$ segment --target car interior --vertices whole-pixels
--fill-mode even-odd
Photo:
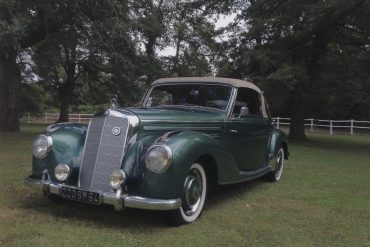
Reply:
[[[233,116],[234,118],[239,116],[241,107],[245,106],[249,108],[249,112],[248,116],[253,117],[259,117],[261,116],[261,112],[260,97],[259,93],[251,89],[245,88],[239,88],[238,91],[232,114],[232,118]]]

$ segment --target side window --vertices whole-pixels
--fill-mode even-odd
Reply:
[[[234,106],[233,113],[233,117],[237,117],[239,115],[241,107],[245,106],[248,107],[249,111],[249,116],[254,116],[258,117],[262,116],[261,112],[260,97],[259,93],[251,89],[245,88],[239,88],[237,93],[237,97]]]

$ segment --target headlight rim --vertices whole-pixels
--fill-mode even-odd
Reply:
[[[51,136],[50,135],[40,134],[34,140],[32,144],[32,153],[34,157],[38,159],[42,159],[46,158],[49,153],[51,150],[53,144],[53,140]],[[39,156],[35,155],[34,149],[35,141],[40,138],[45,138],[47,143],[47,146],[46,151],[43,155]]]
[[[61,182],[63,182],[67,181],[71,174],[71,169],[68,164],[62,163],[58,164],[54,169],[54,175],[57,180]],[[58,166],[63,166],[67,168],[67,176],[63,179],[59,179],[57,175],[56,176],[56,171]]]
[[[152,172],[159,174],[163,174],[164,173],[168,170],[172,163],[173,157],[173,153],[171,149],[168,145],[164,144],[153,144],[155,145],[150,146],[147,151],[145,155],[145,160],[146,168]],[[151,151],[157,147],[163,148],[168,154],[168,158],[169,156],[167,163],[163,168],[162,170],[159,170],[161,171],[151,169],[151,168],[148,164],[148,156]]]

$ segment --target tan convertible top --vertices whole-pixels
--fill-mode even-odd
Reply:
[[[261,90],[255,85],[249,82],[237,79],[226,78],[214,77],[179,77],[177,78],[162,78],[157,80],[152,83],[152,85],[158,85],[172,83],[209,83],[220,84],[224,84],[239,88],[241,87],[244,88],[249,88],[253,89],[259,93],[261,93]]]

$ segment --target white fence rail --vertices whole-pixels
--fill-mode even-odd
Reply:
[[[46,113],[44,114],[40,117],[34,117],[27,113],[28,114],[22,116],[21,119],[22,122],[31,123],[55,123],[59,118],[59,113]],[[69,121],[72,122],[84,123],[89,122],[89,121],[94,114],[79,114],[81,113],[76,114],[72,113],[74,114],[69,114]]]
[[[308,127],[310,132],[321,132],[318,130],[329,130],[329,134],[332,135],[336,129],[341,130],[337,133],[347,133],[353,136],[355,130],[370,130],[370,121],[359,121],[351,119],[352,120],[324,120],[309,118],[311,119],[305,119],[305,125],[307,129]],[[277,117],[272,119],[276,122],[275,123],[277,128],[281,128],[283,126],[290,126],[290,118],[285,118]]]
[[[333,135],[334,131],[338,133],[347,133],[353,135],[356,130],[362,130],[362,132],[366,131],[370,134],[370,121],[346,120],[324,120],[309,118],[311,119],[305,119],[305,124],[306,128],[308,128],[310,132],[319,132],[323,130],[327,131],[328,129],[330,135]],[[28,123],[53,123],[57,121],[59,117],[59,113],[46,113],[41,117],[32,117],[29,113],[22,116],[21,121]],[[86,123],[92,118],[93,114],[74,114],[69,114],[69,121],[74,122],[82,123]],[[290,126],[290,118],[285,118],[277,117],[273,119],[277,128],[286,127]]]

